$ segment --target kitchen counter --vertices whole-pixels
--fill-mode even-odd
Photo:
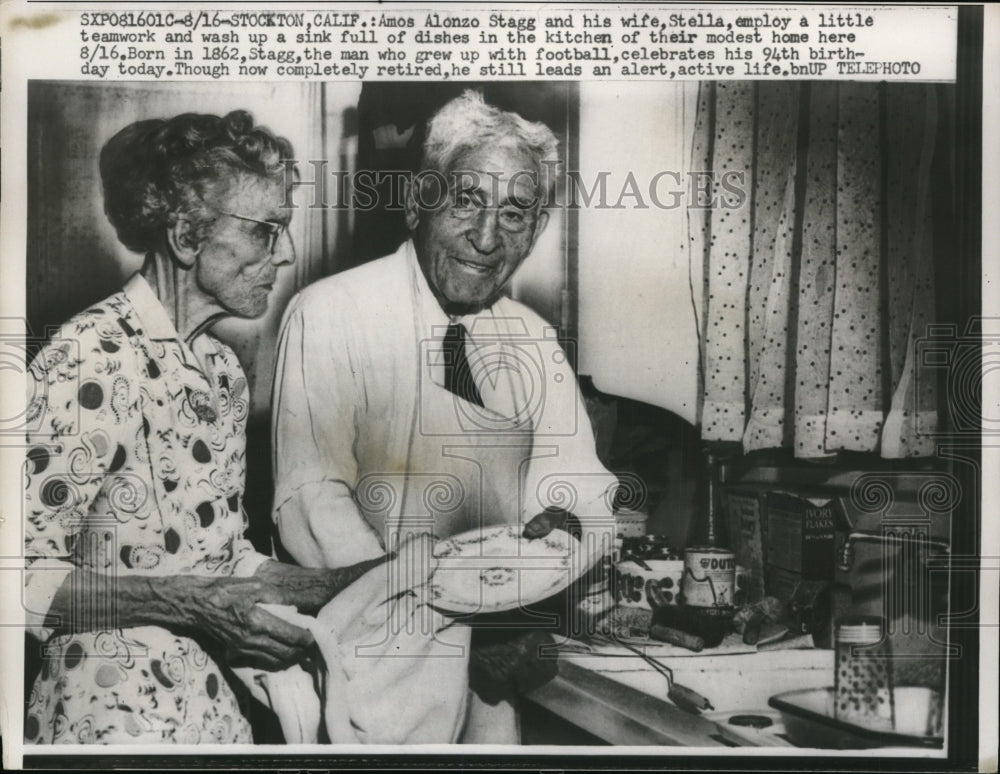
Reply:
[[[699,716],[681,710],[667,699],[668,680],[638,656],[624,648],[602,648],[599,654],[560,652],[558,677],[526,695],[526,699],[590,734],[613,745],[649,745],[698,747],[767,746],[786,747],[790,744],[779,735],[781,727],[777,722],[770,733],[731,726],[724,720],[735,713],[763,715],[773,719],[778,715],[766,704],[770,696],[787,691],[827,686],[833,683],[833,652],[828,650],[794,650],[722,655],[709,653],[667,656],[661,654],[675,649],[653,646],[646,651],[673,670],[676,681],[702,694],[711,701],[716,711]]]
[[[710,720],[684,712],[666,700],[656,698],[602,674],[588,669],[570,660],[562,660],[559,675],[547,684],[527,694],[526,698],[574,725],[611,744],[626,746],[649,745],[705,747],[738,746],[742,744],[738,737],[726,736],[724,729]]]

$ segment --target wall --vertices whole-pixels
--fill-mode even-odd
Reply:
[[[296,151],[300,164],[304,183],[354,162],[359,84],[276,84],[190,83],[165,87],[155,83],[41,82],[32,83],[29,105],[29,218],[27,276],[29,323],[39,333],[115,291],[143,260],[120,245],[104,215],[97,164],[100,148],[111,135],[134,120],[189,111],[222,113],[241,107],[293,143]],[[593,375],[598,389],[664,407],[693,422],[695,415],[697,344],[685,252],[686,210],[635,209],[634,200],[624,199],[625,209],[582,208],[579,213],[579,335],[580,373]],[[580,176],[590,182],[602,171],[609,171],[607,204],[614,205],[630,170],[645,189],[654,171],[686,169],[685,126],[693,120],[693,86],[667,84],[657,91],[643,85],[580,83]],[[313,207],[313,188],[304,186],[295,193],[297,210],[290,230],[298,252],[295,267],[281,271],[268,314],[257,321],[225,320],[215,332],[235,348],[253,385],[253,418],[267,419],[274,349],[281,313],[295,290],[340,267],[351,245],[349,212]],[[565,212],[555,208],[547,230],[511,285],[514,294],[556,325],[566,322],[562,295],[570,267],[566,266],[571,224]]]
[[[597,389],[666,408],[692,423],[696,422],[698,343],[690,277],[699,278],[693,289],[700,309],[701,265],[697,260],[690,265],[685,248],[687,237],[687,197],[671,209],[657,206],[648,192],[655,173],[665,171],[680,173],[683,185],[690,155],[687,138],[692,137],[697,83],[658,84],[593,82],[580,84],[580,175],[589,191],[601,173],[607,173],[606,207],[582,206],[579,215],[579,333],[580,373],[592,375]],[[655,186],[660,203],[669,206],[674,200],[669,191],[678,185],[667,175]],[[629,172],[633,173],[637,188],[630,188]],[[640,196],[620,196],[623,190]]]

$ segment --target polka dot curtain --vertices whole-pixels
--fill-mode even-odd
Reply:
[[[707,441],[741,441],[745,451],[791,446],[798,457],[823,457],[839,451],[874,452],[888,458],[932,455],[938,419],[935,375],[921,370],[914,344],[934,321],[934,247],[932,173],[940,108],[936,86],[929,84],[718,82],[700,86],[691,171],[710,171],[714,186],[698,207],[690,209],[690,249],[704,267],[701,351],[701,433]]]

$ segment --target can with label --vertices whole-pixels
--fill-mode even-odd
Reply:
[[[684,554],[684,572],[682,584],[684,605],[691,608],[700,608],[708,613],[725,617],[733,614],[736,585],[736,564],[734,551],[726,549],[706,546],[686,548]]]
[[[683,610],[692,630],[703,638],[707,647],[716,647],[733,629],[734,605],[734,596],[736,592],[736,568],[734,551],[710,546],[695,546],[685,550],[682,586]]]

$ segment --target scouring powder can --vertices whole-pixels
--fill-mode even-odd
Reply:
[[[682,587],[684,605],[690,608],[701,608],[706,613],[731,617],[734,609],[734,596],[736,588],[736,564],[734,551],[722,548],[704,546],[687,548],[684,553],[684,571]]]

